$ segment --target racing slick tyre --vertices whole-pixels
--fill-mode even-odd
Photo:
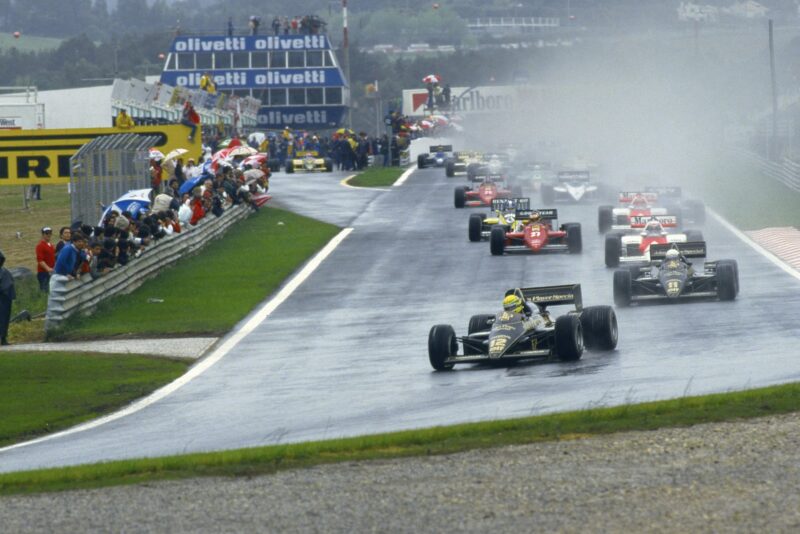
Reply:
[[[612,234],[605,237],[605,263],[607,267],[618,267],[620,262],[621,249],[622,245],[620,236],[616,234]]]
[[[605,233],[611,228],[613,219],[613,206],[603,205],[598,208],[598,223],[599,233]]]
[[[467,165],[467,177],[469,181],[474,181],[474,179],[478,171],[480,165],[476,163],[471,163]]]
[[[446,164],[445,169],[446,177],[454,177],[455,175],[455,167],[454,162],[450,161],[449,160]]]
[[[566,232],[566,241],[568,250],[571,254],[580,253],[582,250],[582,235],[580,223],[569,223],[563,225]]]
[[[490,239],[490,250],[492,255],[503,255],[504,253],[506,238],[506,234],[505,230],[502,226],[496,225],[491,228]]]
[[[630,305],[632,296],[632,278],[630,270],[626,269],[619,269],[614,272],[613,283],[613,287],[614,301],[617,306],[626,307]]]
[[[481,314],[479,315],[475,315],[471,317],[468,326],[468,334],[470,335],[476,332],[481,332],[489,330],[491,327],[491,323],[495,315]],[[479,351],[464,344],[464,355],[475,355],[480,353]]]
[[[691,199],[686,201],[686,206],[689,212],[691,218],[694,224],[701,224],[701,225],[705,223],[705,206],[703,202],[704,201]]]
[[[575,361],[581,358],[584,348],[584,344],[583,331],[580,318],[574,314],[567,314],[557,318],[555,324],[555,351],[559,359],[563,361]]]
[[[718,260],[717,264],[718,266],[722,264],[728,264],[732,265],[734,270],[735,276],[735,281],[736,293],[738,296],[739,290],[739,276],[738,263],[736,260],[728,259]]]
[[[685,233],[687,242],[691,242],[704,241],[703,235],[701,231],[695,230],[686,230]]]
[[[290,174],[294,173],[294,166],[291,160],[286,163],[285,173]]]
[[[468,233],[469,241],[473,242],[477,242],[481,241],[481,237],[483,223],[483,219],[480,214],[472,213],[474,214],[470,214],[468,226]]]
[[[718,262],[716,271],[717,287],[717,293],[720,301],[731,301],[735,299],[737,294],[736,281],[736,271],[734,265],[727,261],[723,260]]]
[[[466,201],[466,189],[463,187],[457,187],[454,192],[454,204],[455,208],[464,208]]]
[[[333,163],[332,159],[328,158],[324,158],[324,164],[325,172],[333,172]]]
[[[555,202],[555,192],[553,186],[548,184],[542,184],[541,189],[541,199],[543,203],[547,206]]]
[[[420,169],[424,169],[426,165],[426,160],[425,155],[420,154],[422,155],[418,155],[417,167]]]
[[[592,350],[612,350],[617,347],[618,335],[618,328],[616,316],[614,310],[611,306],[592,306],[583,309],[580,318],[583,330],[585,348]]]
[[[458,346],[453,328],[449,325],[436,325],[431,328],[429,334],[428,345],[429,359],[432,366],[436,371],[448,370],[453,369],[454,363],[446,363],[446,360],[457,353]]]

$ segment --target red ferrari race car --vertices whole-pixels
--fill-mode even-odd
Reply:
[[[580,253],[582,249],[581,223],[566,223],[556,226],[557,214],[557,209],[542,209],[540,210],[517,210],[515,226],[508,231],[502,226],[496,226],[492,228],[490,236],[490,250],[492,255],[502,255],[506,253],[521,252],[526,253],[559,252]]]
[[[512,198],[521,196],[521,191],[513,191],[507,188],[504,182],[497,182],[487,176],[474,190],[468,186],[460,186],[455,189],[454,200],[454,204],[456,208],[472,207],[491,207],[493,198]]]

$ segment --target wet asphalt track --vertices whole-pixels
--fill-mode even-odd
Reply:
[[[453,188],[463,180],[445,178],[441,169],[416,171],[403,186],[384,192],[348,189],[339,185],[340,175],[280,177],[272,180],[277,205],[355,229],[313,275],[270,317],[211,369],[168,397],[136,413],[94,429],[0,453],[0,471],[273,444],[560,411],[762,386],[800,379],[797,318],[800,313],[800,282],[779,269],[710,218],[703,231],[709,244],[709,259],[737,258],[740,266],[741,293],[734,303],[709,302],[670,306],[653,306],[618,310],[620,340],[618,349],[610,353],[586,353],[580,362],[519,365],[510,368],[458,367],[453,372],[433,373],[427,360],[427,333],[434,323],[451,323],[463,334],[471,314],[495,312],[507,287],[581,282],[585,305],[612,304],[611,272],[603,266],[601,238],[596,233],[596,206],[559,206],[561,222],[579,221],[584,225],[584,253],[577,256],[564,255],[491,257],[488,243],[469,243],[466,234],[468,211],[452,207]]]

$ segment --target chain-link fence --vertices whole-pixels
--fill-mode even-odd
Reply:
[[[103,208],[130,190],[147,188],[150,184],[148,152],[150,148],[158,143],[160,136],[128,133],[99,137],[81,147],[70,159],[71,217],[73,221],[81,220],[86,224],[95,225],[102,215]]]

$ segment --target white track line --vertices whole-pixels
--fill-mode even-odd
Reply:
[[[345,228],[338,234],[321,250],[271,299],[267,302],[237,331],[227,339],[208,356],[200,361],[181,377],[157,390],[150,395],[117,412],[63,431],[28,441],[1,448],[0,453],[95,428],[105,424],[135,413],[165,398],[205,372],[230,352],[243,338],[249,334],[265,320],[306,280],[351,232],[354,228]]]
[[[401,174],[401,176],[393,183],[393,187],[398,187],[402,185],[411,174],[418,168],[416,164],[411,166],[411,167]]]
[[[800,281],[800,272],[794,269],[779,258],[761,246],[744,233],[735,227],[720,215],[709,208],[706,210],[724,227],[756,251],[785,272]]]

